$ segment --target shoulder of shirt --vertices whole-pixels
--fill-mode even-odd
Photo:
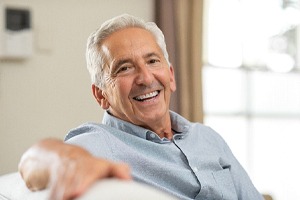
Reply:
[[[198,122],[190,122],[190,126],[191,130],[196,129],[196,134],[201,134],[203,138],[204,137],[211,141],[213,140],[219,144],[223,144],[225,143],[227,145],[225,140],[224,139],[221,135],[221,134],[211,127]]]
[[[85,123],[75,128],[70,130],[69,132],[65,137],[64,141],[66,141],[72,138],[85,133],[99,132],[100,130],[103,133],[107,132],[107,133],[111,132],[116,129],[115,128],[102,124],[98,123],[94,123],[88,122],[89,123]]]

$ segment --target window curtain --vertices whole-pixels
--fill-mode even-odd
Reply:
[[[170,108],[192,121],[199,122],[203,122],[202,88],[202,31],[203,27],[202,23],[203,11],[203,0],[155,0],[155,12],[156,22],[163,32],[164,32],[168,49],[170,60],[175,70],[175,75],[177,87],[176,92],[172,95]]]

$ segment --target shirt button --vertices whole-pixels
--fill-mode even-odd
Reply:
[[[155,138],[155,134],[153,133],[151,133],[150,136],[153,140]]]
[[[183,138],[180,136],[175,136],[176,141],[177,140],[181,140]]]

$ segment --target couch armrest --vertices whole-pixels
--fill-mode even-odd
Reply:
[[[98,199],[113,200],[117,200],[121,199],[126,200],[141,200],[139,199],[148,200],[158,199],[161,200],[174,200],[176,199],[163,192],[153,188],[147,185],[142,184],[132,181],[125,181],[114,179],[104,179],[97,182],[83,195],[76,200],[93,200]],[[49,194],[49,190],[44,190],[40,191],[32,192],[27,188],[19,173],[15,172],[16,173],[7,174],[0,177],[0,200],[46,200]]]
[[[18,172],[14,172],[16,173],[12,173],[0,176],[0,200],[18,200],[25,199],[36,200],[47,199],[48,191],[46,190],[36,192],[32,192],[26,187],[25,183]]]

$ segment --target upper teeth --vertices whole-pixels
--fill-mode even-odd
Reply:
[[[156,91],[146,94],[135,97],[135,99],[140,100],[142,100],[156,96],[158,93],[158,91]]]

